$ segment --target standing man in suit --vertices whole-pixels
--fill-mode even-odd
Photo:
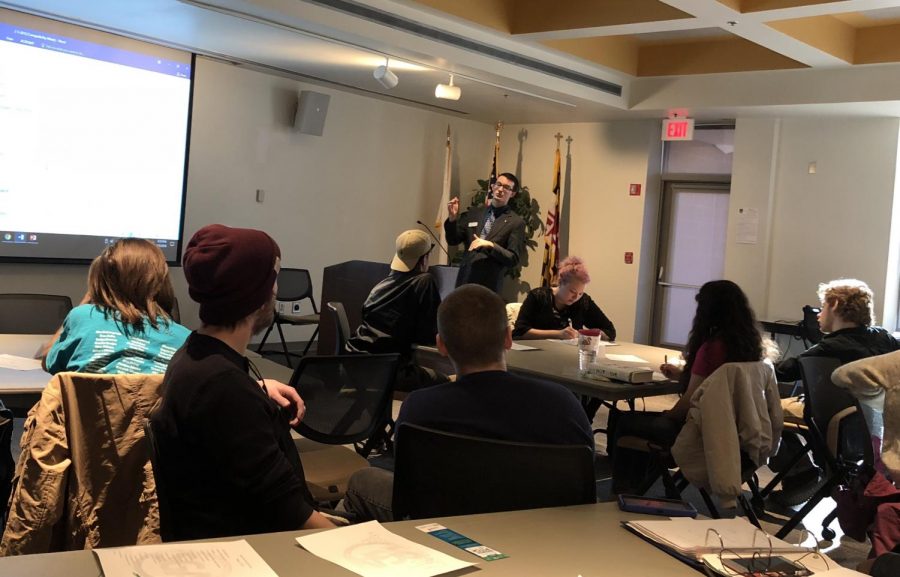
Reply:
[[[470,283],[479,284],[498,293],[500,292],[505,271],[518,265],[525,246],[525,221],[512,211],[508,203],[519,191],[519,181],[512,173],[502,173],[491,187],[490,203],[483,207],[472,208],[460,217],[459,212],[459,198],[454,198],[448,204],[448,217],[443,224],[448,244],[453,245],[465,243],[466,249],[458,276],[456,286]]]

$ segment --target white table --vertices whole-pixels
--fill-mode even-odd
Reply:
[[[552,340],[522,340],[516,344],[532,346],[539,350],[511,350],[507,352],[507,367],[510,372],[556,382],[568,388],[574,392],[610,402],[677,393],[681,390],[679,383],[669,381],[635,384],[616,382],[605,382],[581,377],[578,364],[578,347],[564,342]],[[617,342],[615,346],[604,347],[603,352],[609,355],[631,355],[644,359],[647,363],[632,363],[637,366],[651,366],[655,371],[667,358],[676,360],[681,352],[633,343]],[[435,347],[416,345],[417,363],[448,372],[447,359],[440,356]]]
[[[5,368],[0,368],[0,397],[6,405],[17,413],[26,412],[39,398],[42,390],[50,378],[49,374],[41,369],[24,371]],[[52,335],[7,334],[0,334],[0,353],[24,357],[33,358],[43,345],[50,339]]]
[[[397,522],[385,524],[388,529],[404,537],[464,560],[479,561],[476,557],[416,529],[416,525],[437,522],[482,544],[509,555],[506,559],[478,563],[477,569],[448,574],[492,577],[517,577],[526,576],[599,577],[604,576],[627,577],[663,576],[670,577],[698,577],[696,571],[621,527],[621,521],[652,518],[647,516],[621,512],[613,502],[600,504]],[[297,545],[294,538],[307,532],[294,531],[248,536],[247,540],[279,576],[351,577],[357,575],[314,556]],[[0,576],[98,577],[100,567],[90,551],[71,552],[0,558]]]
[[[0,397],[7,406],[19,412],[28,410],[39,398],[51,375],[40,369],[25,371],[4,368],[0,368]],[[34,335],[0,334],[0,353],[32,358],[53,335]],[[279,380],[288,384],[293,371],[289,368],[264,358],[248,350],[247,355],[258,368],[264,377]]]

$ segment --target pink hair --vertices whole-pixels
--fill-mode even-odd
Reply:
[[[560,284],[567,284],[572,281],[576,280],[584,284],[588,284],[591,279],[582,259],[575,256],[569,256],[560,263],[559,268],[559,280]]]

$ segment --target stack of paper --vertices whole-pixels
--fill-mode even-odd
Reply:
[[[633,521],[625,523],[626,527],[659,546],[682,557],[698,561],[704,554],[720,552],[723,548],[734,553],[761,551],[768,552],[771,541],[772,552],[799,552],[799,548],[774,537],[769,537],[743,518],[725,519],[706,519],[674,518],[666,520]]]

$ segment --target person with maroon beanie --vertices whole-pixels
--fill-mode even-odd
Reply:
[[[162,402],[151,418],[157,440],[161,482],[169,496],[169,518],[160,518],[164,533],[178,540],[220,537],[309,528],[334,527],[328,519],[314,509],[299,457],[288,428],[301,420],[305,408],[295,389],[273,380],[264,380],[243,353],[252,335],[268,327],[273,320],[277,273],[280,267],[280,249],[265,232],[213,224],[200,229],[190,241],[184,254],[183,267],[191,298],[200,304],[201,329],[193,332],[172,359],[165,374]]]

